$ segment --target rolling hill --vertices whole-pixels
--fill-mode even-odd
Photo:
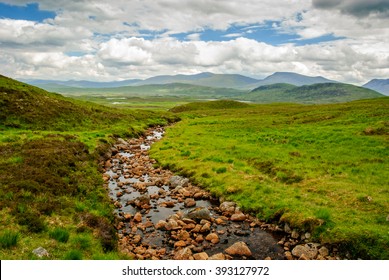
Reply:
[[[378,92],[388,96],[389,94],[389,79],[374,79],[363,85],[363,87],[374,90]]]
[[[260,103],[289,102],[311,104],[324,104],[344,102],[363,99],[382,97],[383,95],[372,90],[347,84],[335,83],[323,83],[301,86],[296,86],[288,84],[279,84],[261,86],[244,95],[238,97],[239,99]]]
[[[255,88],[261,86],[280,83],[289,84],[297,86],[309,85],[321,83],[338,83],[335,81],[333,81],[320,76],[314,77],[307,76],[291,72],[277,72],[273,74],[258,82],[249,86],[252,88]]]

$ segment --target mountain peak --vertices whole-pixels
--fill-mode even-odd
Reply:
[[[367,83],[363,85],[363,87],[374,90],[385,95],[389,95],[389,79],[373,79]]]

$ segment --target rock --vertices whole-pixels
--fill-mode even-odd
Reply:
[[[141,241],[142,237],[139,235],[135,235],[133,238],[133,243],[136,244],[137,244]]]
[[[142,220],[142,214],[141,216],[140,212],[137,212],[134,216],[133,220],[135,221],[133,222],[141,222]]]
[[[165,201],[164,203],[163,201],[164,207],[170,208],[173,208],[175,205],[175,201]]]
[[[302,254],[299,258],[299,260],[311,260],[304,254]]]
[[[215,222],[217,225],[221,225],[225,223],[225,221],[223,219],[219,218],[218,217],[215,221]]]
[[[184,205],[184,206],[188,208],[196,206],[196,202],[195,200],[191,198],[187,198],[186,200],[185,198]]]
[[[163,220],[160,220],[155,226],[156,229],[161,230],[166,230],[166,228],[167,222]]]
[[[292,255],[299,258],[303,255],[308,259],[313,259],[317,256],[318,252],[317,247],[312,243],[307,243],[309,244],[302,245],[298,245],[294,247],[292,251]]]
[[[285,232],[290,234],[292,231],[288,224],[286,223],[284,226],[284,230]]]
[[[197,200],[202,198],[203,197],[203,193],[202,192],[198,192],[194,194],[193,197],[193,198]]]
[[[178,251],[174,254],[174,260],[188,260],[192,258],[192,252],[190,248],[186,247]]]
[[[219,236],[215,233],[211,233],[207,235],[205,239],[208,241],[209,241],[214,244],[219,243],[220,239],[219,241]]]
[[[193,219],[201,220],[202,219],[209,220],[211,219],[210,212],[207,208],[203,207],[197,207],[195,208],[190,210],[186,213],[184,217],[186,218]]]
[[[231,216],[231,221],[237,222],[240,221],[245,221],[246,219],[246,215],[240,212],[241,213],[236,213]]]
[[[180,247],[185,247],[186,245],[185,241],[181,240],[180,240],[176,242],[175,241],[174,246],[175,248]]]
[[[224,254],[222,253],[217,253],[219,254],[215,254],[209,257],[208,260],[224,260],[226,259]]]
[[[186,241],[186,240],[190,239],[190,234],[185,230],[181,230],[177,237],[178,237],[179,240],[182,240]]]
[[[195,254],[193,256],[195,260],[208,260],[209,257],[207,253],[206,252],[203,252]]]
[[[293,260],[293,257],[291,252],[290,251],[286,251],[284,254],[287,260]]]
[[[233,202],[226,201],[221,204],[220,205],[219,207],[222,212],[225,212],[231,214],[235,212],[236,204],[237,203]]]
[[[132,218],[132,214],[128,213],[124,214],[124,219],[126,220],[130,220]]]
[[[205,232],[209,232],[211,227],[210,224],[211,223],[207,223],[205,224],[201,227],[200,232],[204,233]]]
[[[293,230],[291,234],[291,237],[295,239],[298,239],[299,237],[299,233],[295,230]]]
[[[204,240],[203,234],[202,236],[201,234],[197,236],[195,240],[197,243],[202,243]]]
[[[169,231],[172,230],[180,228],[177,222],[178,221],[172,220],[174,219],[169,219],[169,220],[166,225],[165,228],[165,229]]]
[[[39,247],[35,249],[31,252],[40,258],[45,257],[49,257],[49,254],[47,250],[42,247]]]
[[[198,224],[192,229],[191,233],[192,232],[195,233],[199,233],[202,227],[202,225]]]
[[[186,187],[188,184],[190,179],[179,176],[172,176],[169,181],[171,187],[174,188],[178,187],[178,186],[182,187]]]
[[[142,195],[135,199],[135,205],[140,208],[142,208],[146,205],[150,205],[150,196],[145,194],[146,195]]]
[[[305,234],[305,239],[310,239],[311,238],[311,234],[308,232],[306,233]]]
[[[329,255],[329,250],[324,246],[322,246],[318,251],[319,254],[323,257],[325,257]]]
[[[246,243],[245,243],[241,241],[235,243],[224,251],[229,255],[238,256],[245,256],[250,257],[252,254]]]

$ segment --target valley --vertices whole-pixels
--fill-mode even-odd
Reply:
[[[123,238],[134,238],[142,232],[143,221],[124,228],[121,219],[131,222],[138,210],[125,212],[126,204],[119,208],[115,200],[127,196],[117,195],[117,186],[104,188],[104,184],[115,182],[114,174],[106,175],[101,163],[107,161],[119,139],[146,138],[145,132],[151,127],[166,126],[165,137],[151,146],[150,155],[154,167],[161,172],[187,177],[196,188],[186,190],[201,193],[213,200],[232,201],[246,216],[249,227],[242,229],[255,231],[262,227],[275,229],[283,234],[275,244],[299,245],[309,235],[309,241],[337,250],[338,258],[388,259],[388,165],[388,98],[371,91],[348,85],[332,83],[305,85],[280,84],[264,85],[252,91],[183,84],[144,85],[115,88],[68,88],[67,97],[40,89],[2,76],[0,80],[0,184],[0,197],[2,220],[0,228],[0,255],[5,259],[121,259],[141,257],[123,251]],[[185,223],[181,216],[187,209],[183,206],[185,194],[173,193],[165,194],[178,203],[179,220]],[[220,228],[212,220],[213,231],[206,234],[216,233],[225,239]],[[254,258],[287,258],[284,252],[280,255],[259,255]],[[175,250],[166,255],[153,251],[158,258],[174,258]],[[41,247],[48,251],[40,257],[31,252]],[[261,99],[264,104],[259,104],[258,94],[271,99]],[[122,208],[119,219],[113,214]],[[106,164],[116,165],[116,158]],[[151,228],[155,228],[158,221],[153,220]],[[160,217],[169,223],[169,216]],[[116,170],[122,170],[124,166],[116,166]],[[211,250],[208,255],[219,253]],[[253,102],[237,102],[233,99]]]

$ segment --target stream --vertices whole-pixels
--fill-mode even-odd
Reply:
[[[115,213],[118,219],[117,227],[119,239],[119,250],[134,259],[193,259],[197,260],[214,259],[222,260],[227,259],[285,259],[285,253],[281,235],[277,238],[265,230],[270,226],[241,211],[234,202],[225,201],[217,199],[208,192],[192,184],[188,178],[174,175],[171,171],[153,167],[156,162],[148,156],[148,151],[153,143],[163,137],[164,131],[162,127],[148,129],[144,137],[127,140],[119,139],[117,144],[111,150],[111,157],[104,162],[104,172],[103,176],[107,190],[115,206]]]

